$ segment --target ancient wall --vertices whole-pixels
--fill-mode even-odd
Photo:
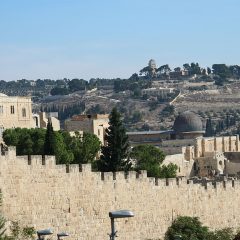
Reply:
[[[185,178],[179,181],[175,179],[165,180],[157,180],[153,178],[146,178],[146,171],[136,177],[136,172],[131,172],[127,175],[121,172],[115,174],[109,173],[104,174],[91,172],[90,165],[84,165],[80,168],[76,165],[72,165],[69,169],[62,165],[55,165],[55,157],[47,157],[43,160],[41,156],[34,156],[31,160],[26,157],[16,157],[14,149],[10,148],[4,156],[0,156],[0,186],[2,190],[3,198],[2,210],[6,218],[10,220],[18,220],[24,225],[33,225],[37,229],[52,227],[55,232],[66,231],[71,234],[70,240],[98,240],[109,239],[107,235],[110,231],[110,221],[107,213],[112,210],[125,209],[133,210],[135,217],[130,219],[121,219],[117,221],[116,226],[120,240],[139,239],[157,239],[163,236],[167,228],[178,215],[198,216],[202,222],[212,228],[240,227],[240,183],[235,181],[222,182],[215,185],[210,184],[205,186],[199,184],[187,183]]]

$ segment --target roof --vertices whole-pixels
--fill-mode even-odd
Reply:
[[[125,134],[130,135],[147,135],[158,134],[171,133],[174,131],[170,130],[166,130],[162,131],[142,131],[128,132]]]
[[[176,133],[199,132],[203,132],[203,127],[201,119],[198,115],[190,111],[186,111],[178,115],[175,120],[173,128]]]

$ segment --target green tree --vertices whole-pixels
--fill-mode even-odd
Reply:
[[[163,161],[165,157],[164,153],[158,148],[152,145],[140,145],[133,148],[130,156],[133,160],[135,164],[135,169],[138,170],[147,170],[148,176],[151,177],[155,177],[159,176],[160,169],[160,165]]]
[[[198,218],[195,217],[181,216],[174,220],[172,224],[168,229],[165,235],[165,240],[175,240],[176,235],[181,236],[181,240],[207,240],[209,236],[209,232],[208,227],[202,225]]]
[[[161,165],[163,161],[165,158],[165,154],[158,148],[152,145],[138,145],[132,149],[132,151],[130,155],[132,160],[133,161],[135,166],[135,170],[147,170],[147,173],[149,177],[169,178],[176,177],[176,175],[178,167],[174,164],[165,165]]]
[[[2,240],[6,239],[5,234],[6,229],[5,226],[6,221],[2,215],[0,213],[0,240]]]
[[[110,115],[109,122],[109,127],[106,131],[105,140],[107,145],[102,147],[102,156],[101,154],[100,159],[98,162],[98,166],[99,170],[104,171],[111,171],[113,172],[122,170],[126,170],[130,169],[131,165],[129,159],[128,160],[129,154],[129,143],[125,128],[122,122],[120,113],[118,112],[116,108],[113,108],[113,109]]]
[[[231,77],[231,72],[229,68],[229,67],[224,64],[213,64],[212,66],[213,72],[214,74],[219,76],[221,79],[225,79]]]
[[[55,139],[55,135],[53,129],[52,124],[50,120],[48,120],[46,136],[45,137],[44,150],[44,154],[49,155],[54,155],[55,151],[55,146],[56,144]]]
[[[10,235],[3,238],[5,240],[34,240],[35,238],[36,231],[35,231],[34,227],[20,227],[19,222],[15,221],[12,221],[10,227]]]
[[[71,149],[69,145],[66,144],[68,139],[64,139],[64,135],[65,136],[69,133],[63,134],[62,130],[57,132],[53,132],[54,134],[54,139],[53,144],[54,154],[56,157],[57,164],[70,164],[73,160],[74,158],[73,149]],[[46,142],[45,143],[46,145]]]
[[[177,175],[178,166],[172,163],[171,163],[167,165],[162,165],[160,168],[160,169],[158,177],[161,178],[175,178]]]
[[[212,72],[211,68],[207,67],[207,71],[208,75],[212,73]]]
[[[7,129],[3,132],[3,136],[4,142],[7,144],[5,145],[12,146],[16,146],[18,143],[18,137],[17,133],[15,129]]]
[[[158,72],[161,74],[169,74],[167,73],[171,72],[171,70],[168,64],[164,65],[163,65],[158,68],[157,71]]]
[[[223,229],[217,230],[213,232],[209,232],[207,240],[234,240],[234,233],[232,229],[230,228],[225,228]]]
[[[97,155],[101,148],[101,143],[99,139],[96,135],[84,132],[82,137],[80,136],[75,137],[75,139],[73,142],[73,146],[77,146],[76,147],[74,152],[75,162],[79,164],[93,163]]]

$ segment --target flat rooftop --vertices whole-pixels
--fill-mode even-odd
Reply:
[[[130,135],[154,135],[168,133],[174,133],[174,131],[172,130],[165,130],[161,131],[140,131],[128,132],[125,134]]]

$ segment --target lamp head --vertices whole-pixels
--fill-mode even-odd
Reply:
[[[57,234],[58,240],[60,240],[60,238],[69,236],[69,234],[64,232],[59,233]]]
[[[132,211],[126,210],[121,210],[117,211],[113,211],[109,212],[109,217],[112,218],[121,218],[134,217],[134,213]]]
[[[53,234],[53,231],[50,229],[46,229],[42,230],[38,230],[37,233],[39,240],[42,236],[51,235]]]

